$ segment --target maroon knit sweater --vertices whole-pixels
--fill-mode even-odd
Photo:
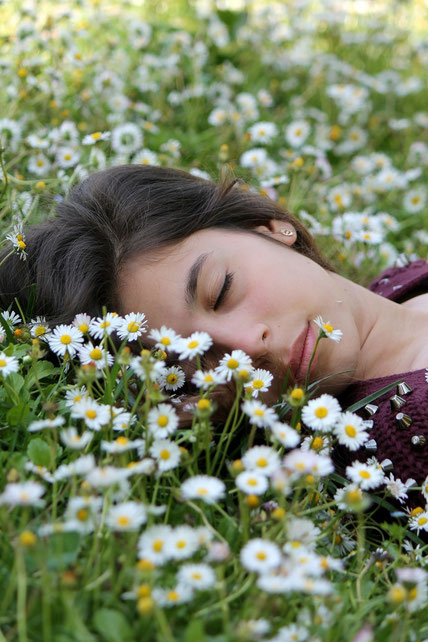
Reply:
[[[395,478],[399,478],[404,482],[409,478],[414,478],[421,486],[428,474],[428,362],[426,368],[353,383],[338,397],[342,407],[344,409],[397,380],[405,382],[413,391],[400,395],[396,387],[371,402],[377,409],[373,415],[363,408],[356,413],[365,419],[374,421],[369,437],[376,441],[377,451],[368,452],[364,446],[354,453],[343,447],[338,447],[333,455],[339,472],[343,474],[346,466],[356,459],[364,461],[374,455],[380,463],[385,459],[390,459],[393,465],[392,472]],[[428,292],[428,261],[418,260],[403,267],[388,268],[368,287],[372,291],[389,299],[400,303],[421,293]],[[425,505],[425,501],[418,491],[409,491],[408,506]],[[397,394],[406,402],[401,408],[393,408],[390,399]],[[404,427],[406,421],[399,422],[401,412],[410,417],[411,422],[408,427]],[[425,437],[425,445],[420,444]]]

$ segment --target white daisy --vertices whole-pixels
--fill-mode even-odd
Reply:
[[[8,312],[10,311],[2,311],[1,314],[4,320],[8,322],[11,326],[17,325],[22,323],[21,317],[16,313],[14,311]]]
[[[27,470],[35,474],[40,476],[43,480],[49,483],[52,483],[56,480],[46,467],[34,464],[30,461],[26,461],[24,465],[25,470]]]
[[[271,122],[258,122],[251,126],[248,131],[252,141],[256,143],[268,143],[272,141],[278,134],[278,129],[275,123]]]
[[[175,432],[178,426],[178,417],[174,408],[168,404],[160,403],[159,405],[149,411],[148,416],[148,429],[156,439],[162,439]]]
[[[114,466],[106,466],[102,467],[96,467],[86,474],[86,481],[96,488],[103,488],[117,484],[125,480],[128,474],[126,469],[113,467]]]
[[[170,350],[175,351],[177,343],[182,337],[173,330],[162,325],[160,329],[152,329],[147,336],[155,342],[155,346],[161,350],[170,351]]]
[[[160,439],[154,441],[149,450],[151,456],[153,457],[157,464],[157,468],[159,472],[164,472],[177,467],[180,461],[181,453],[179,446],[175,443],[166,439]]]
[[[33,337],[40,339],[45,339],[51,333],[51,329],[49,327],[45,318],[39,316],[34,319],[31,319],[30,324],[30,332]]]
[[[113,422],[112,426],[114,431],[124,431],[133,424],[135,420],[135,416],[128,412],[123,409],[118,409],[111,407],[112,420]]]
[[[107,131],[101,132],[97,131],[87,135],[83,138],[82,143],[84,145],[93,145],[98,142],[100,141],[104,141],[109,139],[111,135],[111,133]]]
[[[262,369],[256,369],[251,371],[251,381],[245,384],[245,388],[250,389],[253,397],[257,397],[260,392],[266,392],[269,388],[271,384],[273,379],[273,375],[269,371]]]
[[[426,205],[427,199],[427,194],[425,189],[421,185],[408,191],[405,195],[403,201],[404,208],[411,213],[416,213],[422,211]]]
[[[74,418],[78,418],[83,419],[87,427],[98,432],[102,426],[107,425],[110,421],[111,415],[109,406],[97,403],[96,401],[90,398],[83,398],[82,400],[74,404],[71,411],[71,416]]]
[[[128,501],[111,507],[106,517],[106,523],[109,528],[114,531],[123,532],[135,531],[139,530],[140,526],[146,522],[147,518],[147,513],[145,507],[140,503],[133,501]]]
[[[12,373],[18,372],[19,368],[19,363],[17,359],[13,356],[9,357],[4,352],[0,352],[0,372],[5,378]]]
[[[220,375],[224,377],[228,381],[230,381],[233,375],[244,369],[251,369],[252,360],[246,353],[238,349],[231,352],[231,354],[227,353],[223,356],[215,370]]]
[[[224,496],[226,488],[224,482],[215,477],[204,475],[198,475],[189,478],[183,482],[180,489],[183,500],[200,499],[209,505],[217,502]]]
[[[299,444],[300,440],[300,436],[298,432],[294,429],[287,425],[277,421],[271,427],[271,437],[287,448],[295,448]]]
[[[197,355],[200,355],[207,351],[211,346],[213,342],[210,336],[205,332],[200,332],[196,331],[189,338],[181,338],[176,344],[175,351],[178,352],[180,360],[193,358]]]
[[[199,548],[199,539],[195,530],[189,526],[185,525],[181,525],[173,529],[168,540],[167,544],[169,556],[173,559],[178,560],[184,559],[192,556]]]
[[[214,370],[211,369],[206,371],[198,370],[194,373],[191,380],[194,385],[199,388],[206,390],[212,387],[212,386],[225,383],[226,379],[225,377]]]
[[[282,557],[280,549],[274,542],[260,538],[254,538],[247,542],[240,552],[240,560],[242,565],[246,570],[263,574],[277,568],[281,561]]]
[[[334,466],[330,457],[318,454],[310,450],[305,452],[300,449],[296,449],[285,455],[283,462],[283,467],[291,473],[293,477],[297,478],[303,475],[310,474],[317,477],[326,476],[334,471]]]
[[[273,408],[269,408],[267,405],[255,400],[245,400],[241,407],[242,411],[248,416],[251,423],[261,428],[270,428],[279,420]]]
[[[350,412],[344,412],[337,421],[334,427],[334,433],[338,439],[339,443],[345,446],[352,451],[357,450],[368,440],[369,435],[366,431],[366,425],[363,419],[354,413]]]
[[[383,470],[377,466],[356,461],[351,466],[346,467],[346,474],[349,479],[360,486],[364,490],[370,490],[378,487],[384,483],[385,476]]]
[[[107,313],[104,318],[98,317],[91,320],[89,327],[89,334],[96,339],[102,339],[105,335],[109,335],[117,329],[121,321],[120,317],[115,313]]]
[[[60,356],[65,356],[66,353],[71,357],[73,357],[83,342],[83,335],[77,328],[71,325],[60,324],[51,332],[47,339],[50,349],[56,354]]]
[[[88,314],[80,313],[82,314],[77,314],[73,320],[72,324],[79,329],[82,334],[86,334],[88,332],[90,324],[92,319],[91,318]]]
[[[193,592],[189,585],[183,584],[177,584],[174,588],[168,589],[163,589],[159,587],[155,587],[152,592],[152,597],[158,607],[163,607],[174,606],[178,604],[182,604],[190,601],[193,596]]]
[[[171,391],[175,391],[183,386],[185,382],[185,374],[183,370],[178,366],[171,366],[164,369],[159,379],[159,384],[167,390]]]
[[[235,483],[239,490],[240,490],[248,495],[261,495],[265,493],[268,488],[268,481],[267,477],[258,471],[252,470],[242,472],[235,478]]]
[[[408,523],[411,530],[416,530],[417,534],[422,530],[428,532],[428,510],[420,513],[410,518]]]
[[[403,504],[408,497],[408,488],[418,483],[412,478],[407,479],[404,484],[398,477],[397,480],[391,472],[389,477],[385,477],[384,483],[388,491],[393,497],[397,499]]]
[[[111,143],[112,149],[119,154],[129,154],[135,152],[141,145],[143,141],[143,136],[140,128],[134,123],[129,122],[117,126],[112,130]]]
[[[177,574],[177,582],[190,586],[190,588],[197,590],[205,590],[213,587],[216,582],[216,575],[213,569],[208,564],[202,563],[188,563],[181,566]]]
[[[286,129],[285,136],[288,143],[294,148],[299,147],[305,142],[310,133],[310,127],[309,122],[300,120],[301,121],[295,121],[288,125]]]
[[[65,405],[68,407],[72,407],[76,403],[77,403],[87,396],[87,390],[85,386],[83,386],[79,389],[74,388],[66,391],[65,398]]]
[[[280,466],[280,459],[278,453],[269,446],[259,445],[261,446],[255,446],[246,451],[242,458],[242,463],[247,470],[256,470],[264,475],[269,476],[275,472]]]
[[[320,315],[313,320],[320,329],[325,337],[329,338],[336,342],[340,342],[343,335],[342,331],[338,329],[334,329],[330,322],[325,322]]]
[[[65,446],[73,450],[80,450],[85,448],[89,444],[93,437],[93,433],[85,430],[80,436],[75,427],[70,427],[60,431],[59,435],[60,439]]]
[[[147,323],[144,313],[130,313],[125,315],[125,317],[121,319],[118,325],[117,334],[122,340],[126,339],[129,341],[134,341],[147,331],[145,327]]]
[[[29,424],[28,429],[29,432],[34,432],[42,430],[46,428],[50,429],[55,428],[61,426],[65,423],[65,418],[61,416],[57,417],[34,421]]]
[[[322,432],[329,432],[333,427],[339,418],[341,410],[339,403],[335,398],[328,394],[324,394],[317,398],[310,400],[302,410],[302,421],[309,427],[314,430]]]
[[[130,440],[122,435],[110,442],[103,440],[101,442],[100,447],[102,451],[112,454],[119,454],[134,449],[144,446],[145,442],[143,439]]]
[[[40,498],[45,492],[45,487],[38,482],[26,481],[27,482],[15,483],[10,483],[6,485],[3,491],[0,495],[0,505],[5,504],[11,506],[43,506],[45,502]]]
[[[139,559],[145,559],[151,561],[157,566],[161,566],[170,559],[170,552],[168,546],[168,542],[172,532],[171,526],[167,525],[156,525],[146,529],[140,537],[138,541],[138,555]]]
[[[80,347],[78,353],[79,359],[82,365],[94,364],[97,370],[103,369],[112,365],[114,361],[113,357],[101,344],[95,345],[91,342],[89,342]]]

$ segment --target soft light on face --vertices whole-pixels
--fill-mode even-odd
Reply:
[[[282,237],[283,242],[273,243],[264,234],[211,228],[197,232],[173,246],[133,260],[126,267],[121,276],[120,289],[121,313],[141,311],[146,314],[151,328],[171,327],[185,337],[198,329],[208,332],[219,349],[225,351],[240,348],[251,356],[256,365],[270,369],[276,377],[285,375],[291,356],[291,347],[308,324],[319,315],[334,322],[334,326],[343,330],[344,338],[340,344],[325,340],[320,343],[318,362],[312,379],[355,367],[356,352],[358,348],[358,335],[349,306],[337,302],[345,299],[343,280],[289,247],[290,241]],[[336,387],[343,388],[345,384],[337,380]],[[278,235],[270,233],[271,238],[279,239]]]

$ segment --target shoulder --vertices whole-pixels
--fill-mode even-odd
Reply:
[[[389,268],[384,271],[369,285],[369,289],[378,294],[394,301],[400,302],[408,298],[414,294],[428,291],[428,262],[423,259],[420,259],[404,265]]]
[[[374,455],[380,463],[386,459],[390,460],[394,476],[404,482],[409,478],[414,478],[420,486],[428,475],[428,369],[361,383],[366,385],[361,387],[357,384],[354,391],[357,399],[352,394],[341,400],[344,407],[375,392],[389,383],[402,379],[408,386],[397,386],[371,402],[371,408],[362,408],[356,412],[369,422],[370,444],[354,453],[341,453],[350,461],[356,459],[363,461]]]

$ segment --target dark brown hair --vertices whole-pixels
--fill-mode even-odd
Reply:
[[[290,222],[297,231],[297,239],[293,248],[327,269],[332,269],[320,253],[309,233],[297,219],[270,199],[253,192],[235,180],[225,180],[218,184],[176,169],[139,165],[122,165],[91,175],[72,190],[66,199],[58,204],[56,217],[41,224],[30,226],[25,232],[28,257],[24,263],[15,253],[7,259],[0,269],[0,309],[16,309],[13,298],[18,297],[23,311],[27,310],[31,288],[35,289],[32,316],[42,315],[54,323],[70,322],[78,312],[86,312],[92,316],[101,315],[103,305],[109,310],[118,309],[117,286],[121,270],[127,261],[150,250],[169,246],[200,230],[213,227],[218,228],[250,230],[260,225],[268,225],[270,220],[277,219]],[[9,248],[2,253],[0,260],[6,256]]]

